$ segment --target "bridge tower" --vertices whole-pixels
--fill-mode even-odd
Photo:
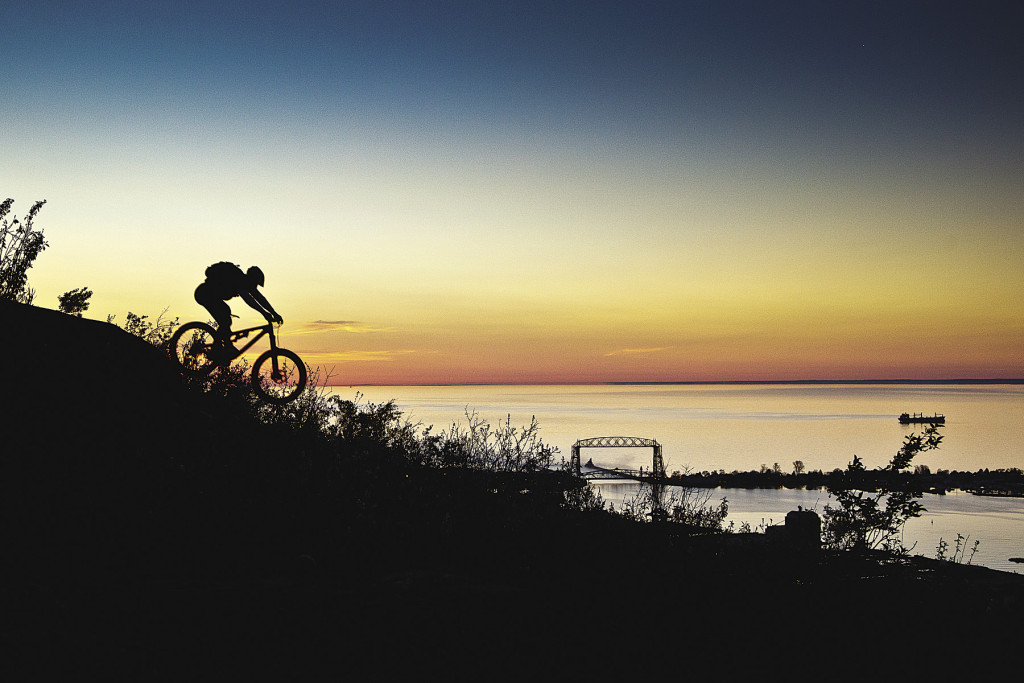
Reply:
[[[577,476],[581,476],[580,448],[611,448],[634,447],[648,447],[653,449],[651,476],[642,478],[651,484],[654,503],[654,508],[652,512],[656,517],[665,514],[662,505],[663,480],[666,476],[663,458],[662,447],[656,440],[636,437],[613,436],[615,437],[597,437],[579,440],[571,447],[570,467],[572,472]]]
[[[664,465],[661,445],[655,442],[653,446],[651,487],[652,485],[652,499],[654,503],[652,511],[652,519],[655,521],[664,521],[668,518],[663,506],[663,501],[664,479],[666,475]]]
[[[637,437],[614,436],[610,437],[597,437],[578,440],[571,448],[570,466],[573,473],[579,476],[581,475],[580,452],[581,448],[601,448],[648,447],[653,449],[652,468],[652,475],[656,477],[665,477],[665,471],[662,452],[662,447],[656,440]]]

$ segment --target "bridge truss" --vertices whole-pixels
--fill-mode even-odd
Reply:
[[[665,473],[662,451],[662,447],[656,440],[637,437],[621,436],[609,436],[578,440],[572,447],[570,465],[571,469],[577,476],[581,476],[580,452],[581,448],[611,448],[636,447],[653,448],[652,470],[646,477],[642,472],[636,477],[631,473],[627,476],[650,484],[652,496],[652,519],[663,520],[668,516],[663,507],[663,492]],[[611,471],[601,468],[597,468],[606,474]]]
[[[629,436],[609,436],[607,437],[597,437],[579,440],[572,446],[570,464],[571,469],[577,476],[581,476],[580,452],[581,448],[612,448],[635,447],[652,448],[653,452],[651,475],[659,479],[665,477],[665,472],[661,446],[656,440]]]

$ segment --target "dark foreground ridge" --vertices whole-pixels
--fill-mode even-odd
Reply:
[[[368,672],[383,680],[411,674],[418,680],[465,671],[486,680],[525,674],[544,676],[683,674],[707,669],[732,674],[801,669],[909,674],[1001,666],[1015,651],[1024,596],[1024,576],[920,559],[898,563],[787,548],[763,535],[688,536],[678,524],[636,524],[604,513],[567,510],[560,503],[566,477],[427,469],[396,459],[388,449],[362,442],[334,446],[300,430],[259,423],[185,387],[159,350],[113,326],[23,305],[0,304],[7,389],[3,417],[4,582],[1,590],[9,680],[103,676],[108,679],[157,680],[263,678],[294,681],[315,674],[359,680]],[[956,659],[942,657],[955,644]]]

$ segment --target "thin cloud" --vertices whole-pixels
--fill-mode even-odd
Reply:
[[[676,347],[674,346],[666,346],[662,347],[636,348],[627,348],[615,350],[604,354],[605,357],[614,356],[632,356],[649,354],[669,350]]]
[[[390,362],[400,357],[425,352],[414,350],[350,350],[343,351],[301,354],[305,360],[308,356],[309,362],[324,363],[375,362]]]
[[[317,320],[312,322],[303,324],[300,328],[291,331],[292,334],[304,334],[319,333],[337,331],[359,334],[389,331],[394,328],[380,327],[374,326],[360,321],[350,320]]]

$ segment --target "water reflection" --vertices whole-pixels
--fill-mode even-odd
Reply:
[[[914,547],[913,554],[934,557],[941,538],[952,548],[958,534],[967,538],[969,547],[976,540],[981,542],[972,563],[1004,571],[1024,573],[1022,565],[1009,562],[1009,557],[1024,557],[1024,499],[981,496],[955,491],[945,495],[925,494],[921,501],[927,510],[921,517],[909,521],[905,530],[904,545]],[[826,505],[834,502],[826,490],[782,489],[719,489],[714,490],[710,502],[716,503],[725,497],[730,505],[726,523],[733,522],[737,528],[745,522],[755,529],[764,524],[783,524],[786,513],[801,507],[821,513]],[[619,508],[624,500],[635,495],[638,485],[634,483],[602,483],[595,484],[605,500]]]

